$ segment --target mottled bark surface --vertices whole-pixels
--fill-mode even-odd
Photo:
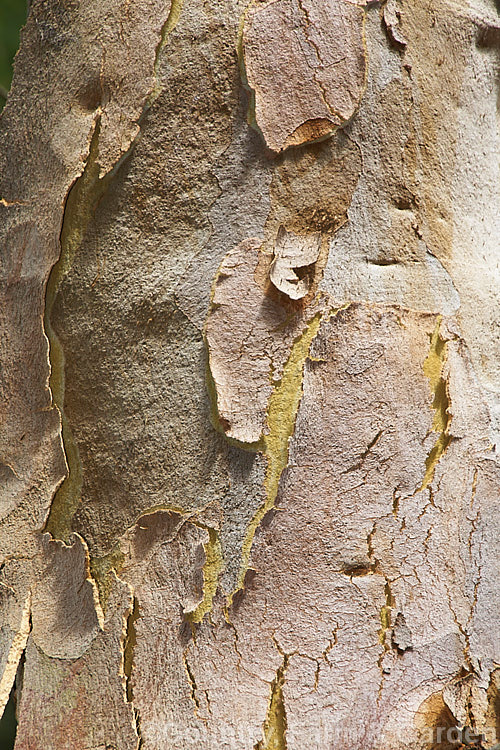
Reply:
[[[474,745],[490,748],[500,741],[499,541],[500,327],[499,17],[494,0],[392,0],[371,3],[352,0],[168,0],[33,1],[16,61],[13,87],[0,122],[0,550],[0,703],[4,707],[17,673],[18,719],[16,750],[162,750],[169,748],[216,750],[386,750],[452,748],[481,733]]]

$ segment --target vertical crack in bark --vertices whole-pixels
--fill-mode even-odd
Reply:
[[[374,556],[373,542],[373,538],[376,532],[377,523],[378,522],[374,521],[371,529],[367,536],[367,547],[368,557],[370,561],[370,568],[373,572],[377,572],[378,564],[378,560]]]
[[[289,660],[289,656],[284,654],[282,664],[277,671],[275,680],[271,683],[271,691],[269,704],[266,718],[263,726],[264,739],[255,745],[254,750],[287,750],[286,736],[287,722],[286,713],[283,695],[283,688]]]
[[[200,623],[206,614],[212,611],[213,600],[217,590],[220,575],[224,569],[224,559],[219,535],[215,529],[203,526],[207,530],[209,537],[208,542],[204,544],[205,556],[205,562],[203,568],[203,598],[194,611],[187,613],[187,619],[193,623]]]
[[[493,669],[490,675],[489,685],[486,693],[488,705],[486,720],[486,728],[489,734],[497,739],[500,738],[500,669]]]
[[[126,632],[123,653],[123,671],[125,675],[126,683],[126,691],[127,701],[133,703],[133,695],[132,678],[134,651],[137,640],[137,635],[135,625],[140,616],[138,599],[134,595],[132,607],[128,616],[126,626]]]
[[[138,737],[138,741],[136,750],[140,750],[143,746],[143,740],[141,732],[141,722],[140,713],[138,709],[134,707],[134,718],[136,730]]]
[[[394,598],[392,594],[389,580],[386,577],[386,581],[384,589],[385,593],[386,601],[380,612],[380,617],[381,627],[379,631],[379,641],[381,645],[383,645],[385,652],[391,648],[387,638],[387,632],[391,627],[391,615],[395,602]]]
[[[395,605],[395,600],[391,590],[389,579],[385,576],[385,586],[384,588],[386,601],[380,611],[380,620],[381,626],[379,630],[378,637],[379,643],[383,648],[377,660],[377,664],[380,671],[380,680],[378,688],[376,702],[378,707],[382,698],[385,683],[386,675],[384,668],[384,657],[391,648],[390,639],[386,636],[391,629],[392,610]]]
[[[323,650],[321,655],[324,660],[330,667],[331,663],[328,657],[333,648],[338,644],[338,633],[340,626],[336,623],[334,628],[332,629],[331,633],[327,647]],[[315,686],[317,688],[317,681]],[[319,672],[318,675],[319,678]]]
[[[125,554],[121,551],[119,541],[110,552],[100,557],[94,557],[90,556],[89,563],[90,574],[95,582],[97,588],[100,605],[105,614],[107,604],[113,583],[113,570],[118,576],[125,560]]]
[[[190,696],[195,708],[195,715],[198,716],[197,712],[200,706],[199,700],[197,696],[197,685],[192,671],[188,660],[186,650],[183,655],[183,663],[187,674],[188,680],[191,690],[191,694]]]
[[[267,458],[267,466],[264,484],[266,495],[266,500],[257,511],[248,527],[242,547],[242,555],[237,589],[231,594],[230,601],[238,589],[243,588],[245,575],[248,568],[253,541],[256,530],[267,512],[274,507],[281,475],[288,462],[288,445],[294,429],[296,417],[302,395],[303,369],[313,340],[318,332],[322,317],[319,312],[311,321],[305,330],[295,341],[291,349],[289,357],[284,367],[282,376],[270,396],[267,413],[267,421],[270,434],[263,436],[264,452]]]
[[[242,657],[241,653],[239,649],[239,637],[237,629],[233,622],[231,621],[229,613],[229,607],[225,606],[223,610],[224,614],[224,618],[227,624],[230,628],[233,633],[234,639],[233,647],[237,657],[237,669],[240,669],[242,661]]]
[[[171,0],[170,10],[166,20],[161,30],[160,39],[156,49],[154,64],[153,68],[155,81],[154,86],[139,122],[140,123],[144,115],[161,93],[162,88],[159,84],[159,70],[161,55],[170,34],[175,28],[179,20],[182,10],[184,0]]]
[[[132,680],[134,653],[137,640],[137,635],[135,625],[140,616],[139,603],[137,597],[132,594],[132,590],[129,586],[130,590],[130,607],[128,611],[128,615],[124,616],[121,645],[123,657],[122,668],[122,674],[124,693],[124,699],[130,704],[133,714],[133,719],[138,740],[136,750],[140,750],[143,743],[141,733],[140,716],[140,712],[133,704],[133,691]]]
[[[0,711],[0,736],[4,741],[9,750],[14,747],[17,734],[17,721],[16,710],[18,695],[17,675],[22,668],[22,661],[21,661],[9,695],[8,701],[2,711]]]
[[[26,657],[26,649],[24,648],[20,656],[19,660],[12,684],[10,693],[7,704],[0,708],[0,720],[8,725],[13,721],[14,723],[10,740],[9,747],[16,747],[16,740],[19,726],[18,715],[18,707],[20,703],[24,680]],[[29,620],[29,630],[32,631],[32,620],[30,611]],[[9,708],[9,703],[12,708],[10,717],[6,715]],[[4,731],[1,735],[5,741]]]
[[[88,157],[81,175],[73,184],[68,193],[64,209],[60,238],[61,251],[59,259],[53,267],[47,283],[44,322],[44,328],[49,341],[50,376],[49,384],[52,394],[53,401],[61,415],[62,439],[68,473],[54,495],[45,528],[53,537],[67,541],[71,530],[71,521],[80,499],[82,484],[82,468],[77,444],[64,411],[65,381],[65,360],[62,345],[51,324],[51,315],[59,289],[65,277],[69,272],[85,235],[96,206],[107,187],[110,176],[99,179],[99,166],[98,159],[100,120],[97,119],[91,141]]]
[[[471,562],[475,562],[476,568],[476,574],[474,579],[473,600],[470,613],[466,627],[469,628],[474,616],[478,601],[478,593],[481,580],[481,571],[482,567],[481,563],[482,553],[480,540],[478,544],[478,553],[476,561],[473,552],[473,538],[480,528],[481,511],[478,507],[475,517],[470,518],[471,529],[469,534],[468,545],[469,553]],[[471,512],[474,507],[477,489],[478,475],[479,471],[477,467],[473,473],[470,506]]]
[[[433,396],[432,407],[435,412],[431,431],[438,433],[438,437],[426,460],[426,471],[419,490],[424,490],[429,486],[433,479],[436,467],[442,456],[445,452],[451,440],[449,432],[451,421],[451,416],[449,412],[450,403],[446,381],[443,377],[443,370],[446,362],[447,350],[447,344],[440,334],[440,329],[442,317],[438,316],[437,322],[431,340],[429,353],[423,364],[423,372],[429,380],[431,392]]]
[[[31,629],[31,590],[28,594],[23,607],[19,628],[12,641],[7,658],[5,667],[0,682],[0,716],[2,715],[9,698],[16,675],[17,670],[23,656]]]
[[[470,639],[466,623],[465,625],[461,622],[453,605],[452,593],[449,586],[445,580],[443,581],[446,592],[448,601],[448,606],[458,630],[463,640],[463,654],[466,667],[469,673],[475,674],[476,670],[471,660],[470,653]]]
[[[247,124],[256,130],[261,136],[266,144],[264,135],[257,122],[256,115],[256,93],[249,83],[245,64],[244,41],[244,29],[248,14],[251,10],[253,2],[250,0],[241,16],[240,21],[236,45],[238,60],[238,64],[242,85],[248,95]]]

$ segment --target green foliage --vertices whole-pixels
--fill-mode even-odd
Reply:
[[[26,20],[27,10],[27,4],[26,0],[0,0],[0,108],[4,102],[4,95],[10,87],[12,75],[12,62],[19,45],[19,33]]]

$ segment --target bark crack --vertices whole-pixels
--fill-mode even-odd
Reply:
[[[124,679],[125,698],[132,708],[135,729],[138,739],[136,750],[140,750],[143,744],[141,729],[140,710],[133,705],[133,683],[132,678],[133,670],[134,652],[137,640],[137,636],[135,624],[140,616],[139,603],[137,597],[133,594],[128,615],[124,622],[124,629],[122,639],[122,647],[123,659],[122,668]]]
[[[188,681],[190,688],[190,698],[194,706],[194,713],[197,719],[202,718],[202,721],[206,724],[206,720],[199,716],[198,712],[200,708],[200,702],[198,696],[198,688],[193,671],[187,657],[187,648],[183,654],[183,664],[187,675]]]
[[[230,602],[237,590],[243,588],[245,575],[249,565],[251,550],[255,533],[263,518],[274,506],[282,473],[288,462],[289,440],[293,433],[297,414],[302,395],[303,370],[312,342],[318,331],[323,316],[319,312],[309,323],[304,332],[297,338],[292,346],[289,357],[284,367],[281,378],[274,388],[269,400],[267,412],[267,421],[270,434],[263,436],[264,452],[268,460],[264,484],[266,495],[266,500],[257,511],[248,527],[242,547],[242,556],[237,589],[230,595]]]
[[[27,641],[32,628],[31,615],[31,591],[29,591],[24,604],[18,631],[14,636],[8,653],[5,667],[0,682],[0,718],[3,713],[8,701],[15,678],[18,667],[21,661],[26,648]]]
[[[379,430],[375,436],[369,443],[366,449],[361,453],[358,461],[353,465],[342,471],[341,473],[344,474],[352,472],[362,468],[364,461],[366,460],[384,432],[384,430]]]
[[[161,53],[167,42],[169,36],[176,26],[179,20],[182,10],[184,0],[171,0],[170,10],[166,20],[162,27],[160,35],[160,40],[157,46],[153,68],[155,81],[153,89],[149,97],[142,116],[139,121],[139,123],[145,113],[159,96],[162,90],[159,84],[159,68],[161,57]]]
[[[467,626],[468,628],[472,621],[478,602],[479,587],[481,582],[482,564],[482,554],[481,543],[479,543],[478,547],[476,575],[474,579],[473,598],[470,615],[468,619]],[[471,519],[471,529],[468,540],[469,554],[472,562],[474,560],[474,556],[472,550],[473,537],[478,531],[479,522],[481,518],[481,513],[479,509],[474,518]],[[478,469],[476,469],[474,473],[472,489],[471,506],[473,506],[476,492]]]
[[[63,348],[58,336],[53,327],[51,318],[53,309],[61,284],[71,268],[76,255],[84,239],[88,225],[98,202],[107,188],[109,177],[100,179],[98,157],[99,147],[100,115],[96,119],[90,143],[88,156],[81,174],[72,185],[66,197],[60,234],[60,257],[52,268],[47,284],[44,320],[44,329],[49,342],[50,375],[49,384],[53,401],[60,414],[62,442],[67,468],[66,477],[55,492],[44,530],[49,532],[54,538],[67,541],[71,532],[71,521],[80,499],[82,484],[82,468],[78,448],[64,409],[65,385],[65,361]]]
[[[281,665],[276,672],[276,676],[271,685],[270,696],[267,714],[263,727],[264,738],[254,746],[254,750],[287,750],[286,734],[287,724],[286,712],[283,695],[283,687],[285,683],[285,678],[290,656],[284,653],[273,637],[275,644],[279,651],[283,656],[283,660]]]
[[[134,652],[137,640],[137,636],[135,624],[140,616],[139,605],[137,597],[133,595],[133,603],[127,619],[126,630],[123,653],[123,669],[126,680],[126,694],[128,703],[133,703],[133,688],[132,679]]]
[[[437,465],[451,442],[450,428],[451,424],[450,401],[446,379],[443,376],[447,355],[447,342],[440,334],[442,316],[438,316],[435,328],[431,337],[429,353],[423,365],[423,372],[429,380],[431,391],[433,395],[432,407],[435,412],[431,431],[438,433],[438,437],[425,462],[426,470],[419,491],[426,489],[432,482]]]
[[[211,612],[213,604],[213,600],[217,591],[219,578],[224,569],[224,560],[222,548],[218,532],[214,529],[198,523],[192,522],[196,525],[206,530],[209,536],[208,541],[203,545],[205,553],[205,562],[202,569],[203,579],[202,599],[194,610],[186,613],[186,618],[193,623],[200,623],[206,615]]]

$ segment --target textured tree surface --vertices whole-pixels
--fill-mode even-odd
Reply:
[[[15,750],[222,750],[424,750],[472,745],[489,749],[500,741],[500,512],[500,467],[495,447],[500,441],[500,260],[499,79],[500,21],[494,0],[209,0],[33,0],[16,61],[13,86],[0,123],[0,517],[0,703],[3,708],[16,681],[18,723]]]

